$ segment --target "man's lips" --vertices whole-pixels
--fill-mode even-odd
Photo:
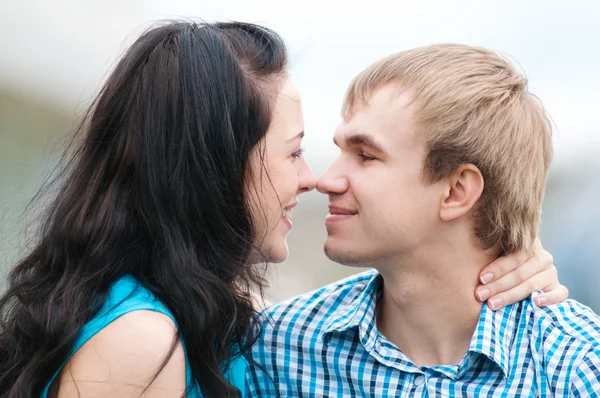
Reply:
[[[345,208],[330,205],[329,208],[329,214],[332,215],[354,215],[358,213],[356,211]]]
[[[353,210],[345,208],[334,206],[329,206],[329,213],[325,219],[325,224],[327,225],[349,219],[350,218],[357,214],[357,212]]]

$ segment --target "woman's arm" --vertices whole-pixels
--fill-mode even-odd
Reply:
[[[177,330],[172,320],[166,315],[152,311],[134,311],[119,318],[103,329],[78,350],[66,365],[56,382],[58,390],[52,389],[58,398],[115,397],[163,397],[182,397],[186,387],[186,377],[185,356],[180,340],[177,344],[166,364],[161,368],[171,352]]]

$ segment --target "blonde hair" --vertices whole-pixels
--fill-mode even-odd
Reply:
[[[462,164],[471,163],[479,168],[485,181],[483,193],[478,202],[475,217],[475,234],[486,250],[497,245],[505,253],[520,249],[531,253],[538,231],[547,175],[552,156],[551,124],[542,105],[536,97],[528,91],[526,78],[515,70],[507,60],[487,49],[455,44],[442,44],[417,48],[390,56],[372,65],[353,80],[346,94],[343,111],[347,114],[352,112],[358,104],[366,105],[371,94],[384,85],[395,83],[412,94],[417,132],[427,145],[423,172],[425,182],[432,183],[449,176]]]

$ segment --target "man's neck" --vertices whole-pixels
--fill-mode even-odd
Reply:
[[[418,366],[452,365],[460,363],[467,351],[481,312],[481,305],[474,296],[478,280],[479,271],[494,259],[490,253],[468,247],[464,250],[439,245],[420,252],[408,259],[402,259],[392,266],[387,266],[380,269],[384,282],[383,293],[377,307],[377,326],[380,332],[393,343]]]

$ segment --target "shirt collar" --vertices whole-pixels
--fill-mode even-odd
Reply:
[[[519,315],[523,306],[516,304],[494,311],[484,304],[475,330],[472,336],[468,352],[475,353],[483,355],[496,364],[502,371],[505,377],[509,374],[510,367],[509,361],[511,346],[513,341]],[[375,343],[377,333],[373,333],[376,325],[376,304],[382,290],[383,280],[379,273],[374,273],[372,277],[363,285],[362,290],[352,301],[342,302],[324,326],[324,337],[328,338],[334,332],[342,333],[353,328],[358,328],[361,340],[366,349],[370,349]],[[458,374],[465,372],[474,364],[475,360],[472,356],[467,355],[460,365]]]
[[[336,310],[333,315],[329,318],[324,326],[324,335],[327,336],[334,332],[344,332],[352,328],[358,327],[362,336],[366,337],[371,335],[376,323],[375,317],[377,300],[380,294],[382,285],[382,278],[379,273],[375,272],[371,278],[363,285],[360,293],[355,296],[351,301],[341,303]]]
[[[468,352],[482,354],[496,364],[502,371],[505,377],[509,375],[510,365],[509,361],[511,348],[514,339],[515,331],[518,327],[517,323],[523,306],[517,303],[496,311],[490,310],[487,304],[483,304],[479,319],[475,330],[472,336]],[[472,364],[467,355],[466,360],[460,365],[459,374],[467,370]]]

